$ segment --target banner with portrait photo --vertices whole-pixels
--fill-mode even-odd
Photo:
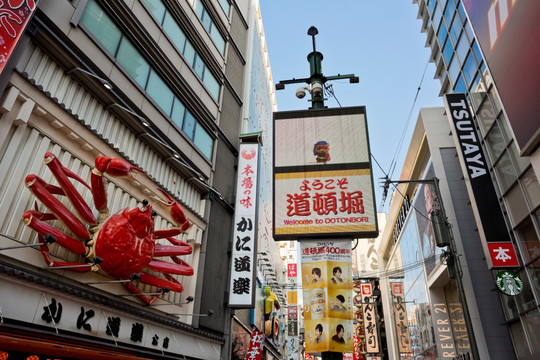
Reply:
[[[325,240],[323,241],[304,241],[300,243],[302,275],[302,287],[304,303],[304,319],[306,352],[316,355],[326,351],[343,352],[353,350],[353,322],[352,293],[351,240]]]

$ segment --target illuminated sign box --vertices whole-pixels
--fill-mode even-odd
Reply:
[[[368,238],[377,237],[378,233],[369,145],[365,107],[349,107],[345,108],[281,112],[274,113],[274,178],[273,235],[275,240],[289,240],[323,238]]]

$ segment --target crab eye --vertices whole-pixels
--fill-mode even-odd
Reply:
[[[146,199],[145,198],[142,202],[142,204],[145,208],[149,203],[147,199]]]
[[[157,215],[157,213],[154,209],[152,212],[152,217],[158,216]]]

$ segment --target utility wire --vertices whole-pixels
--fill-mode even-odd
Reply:
[[[417,100],[429,63],[429,57],[426,65],[419,84],[412,104],[410,110],[408,117],[406,121],[405,126],[402,133],[392,161],[388,172],[391,178],[395,169],[397,157],[400,151],[403,144],[404,139],[411,121],[413,111],[416,104]]]

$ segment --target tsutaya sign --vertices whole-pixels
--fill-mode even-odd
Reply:
[[[273,235],[275,240],[346,238],[369,238],[377,236],[377,220],[375,208],[373,183],[365,107],[349,107],[347,108],[294,111],[274,113],[274,178]]]
[[[238,167],[237,194],[235,206],[232,258],[231,278],[229,296],[229,306],[234,307],[251,307],[254,303],[254,254],[256,242],[256,230],[257,224],[256,218],[258,162],[259,143],[242,143],[240,146]]]
[[[464,167],[469,177],[468,189],[476,205],[473,209],[482,226],[481,232],[484,234],[490,261],[490,268],[503,267],[507,268],[520,266],[516,254],[507,230],[498,199],[481,146],[479,138],[473,120],[473,116],[468,104],[465,94],[445,94],[445,104],[455,139],[459,144],[460,150],[459,154],[461,163]]]

